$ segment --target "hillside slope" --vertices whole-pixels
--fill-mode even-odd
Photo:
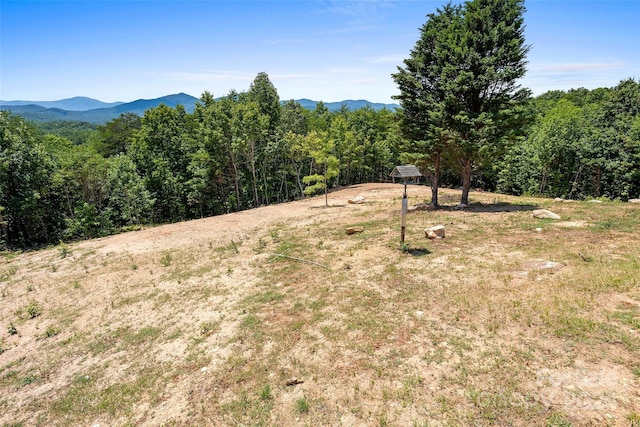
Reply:
[[[465,211],[453,210],[460,193],[443,189],[444,210],[409,214],[405,251],[399,249],[401,185],[367,183],[330,193],[328,209],[322,197],[164,226],[0,258],[0,425],[174,425],[372,426],[389,425],[629,425],[629,420],[640,418],[640,254],[638,205],[617,203],[561,203],[476,192],[471,194],[472,205]],[[410,205],[430,200],[428,187],[408,186]],[[439,224],[446,225],[446,239],[426,241],[423,228]],[[531,210],[545,206],[562,216],[562,221],[534,219]],[[364,232],[347,236],[345,226],[363,226]],[[361,194],[367,203],[349,204],[348,199]]]

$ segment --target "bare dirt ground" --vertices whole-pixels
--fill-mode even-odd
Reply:
[[[399,247],[401,185],[366,183],[329,193],[329,207],[325,207],[324,196],[221,216],[163,226],[21,254],[7,254],[0,262],[0,422],[4,425],[140,425],[325,425],[330,426],[481,425],[640,426],[640,256],[638,207],[617,203],[564,203],[475,192],[468,210],[454,210],[460,192],[442,189],[443,210],[408,215],[406,248]],[[410,205],[430,200],[430,190],[425,186],[408,186]],[[563,216],[562,221],[532,219],[530,210],[543,206]],[[423,228],[445,224],[447,238],[427,242]],[[345,226],[363,226],[364,232],[346,236]],[[364,196],[366,204],[348,204],[354,196]]]

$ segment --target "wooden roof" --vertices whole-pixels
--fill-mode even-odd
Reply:
[[[389,177],[398,178],[404,178],[419,177],[423,176],[416,166],[412,165],[405,165],[401,166],[396,166],[391,173]]]

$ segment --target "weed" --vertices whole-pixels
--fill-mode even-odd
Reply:
[[[254,252],[257,254],[260,254],[266,248],[267,244],[265,240],[261,237],[260,237],[258,241],[258,245],[254,248]]]
[[[29,319],[33,319],[41,315],[42,313],[42,307],[37,301],[33,300],[26,306],[25,311],[27,314]]]
[[[633,373],[636,378],[640,378],[640,367],[634,367],[632,370]]]
[[[18,333],[17,328],[13,325],[15,324],[11,323],[10,324],[8,328],[8,334],[11,335],[17,335]]]
[[[139,267],[135,264],[134,264],[131,266],[131,270],[136,271],[138,268]]]
[[[559,413],[554,413],[547,418],[546,425],[548,427],[571,427],[572,425],[571,421],[567,418],[565,414]]]
[[[70,254],[70,250],[67,244],[61,241],[58,247],[58,253],[60,258],[65,258]]]
[[[630,421],[630,427],[640,427],[640,414],[633,412],[629,414],[625,417],[625,418]]]
[[[164,251],[163,254],[160,259],[160,264],[165,267],[167,267],[172,264],[173,258],[170,252],[168,251]]]
[[[216,324],[212,322],[204,322],[200,324],[200,334],[205,337],[211,335],[217,327],[217,324]]]
[[[31,292],[35,290],[35,288],[32,284],[28,284],[30,285],[27,285],[26,290],[27,292]]]
[[[58,335],[61,331],[61,329],[59,327],[51,325],[49,325],[46,329],[43,335],[44,338],[49,338]]]
[[[21,378],[16,388],[21,388],[31,384],[37,381],[37,376],[33,373],[31,373],[25,376],[26,377]]]
[[[260,391],[260,398],[263,400],[269,400],[273,398],[272,394],[271,393],[271,388],[269,384],[266,384]]]
[[[77,280],[72,283],[72,287],[75,289],[80,289],[81,287],[80,283]]]
[[[297,399],[295,403],[295,409],[297,413],[301,414],[305,414],[309,412],[309,403],[305,397],[304,397]]]

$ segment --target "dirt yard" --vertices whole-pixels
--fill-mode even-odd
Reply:
[[[442,189],[442,209],[408,214],[405,247],[399,247],[402,185],[366,183],[329,193],[329,207],[324,207],[324,196],[221,216],[150,228],[94,240],[60,245],[46,250],[3,255],[0,259],[0,418],[2,426],[113,425],[434,426],[474,425],[527,426],[640,426],[640,204],[565,202],[473,192],[469,209],[456,210],[459,191]],[[408,186],[409,205],[430,201],[430,190],[426,186]],[[532,218],[533,209],[548,208],[563,217],[560,221]],[[444,224],[446,238],[427,241],[423,229]],[[347,236],[345,228],[360,225],[364,231]],[[357,195],[365,198],[362,204],[347,203]]]

